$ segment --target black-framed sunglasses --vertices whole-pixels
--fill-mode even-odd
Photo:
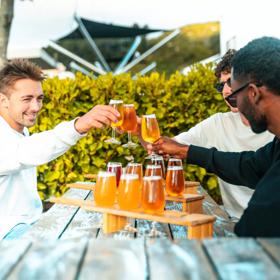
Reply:
[[[251,82],[248,82],[236,90],[231,93],[231,94],[226,97],[225,96],[225,100],[229,103],[231,107],[236,108],[237,108],[237,94],[239,93],[247,87],[248,87]],[[259,86],[258,84],[257,86]]]
[[[218,92],[222,93],[224,86],[226,83],[230,88],[231,86],[231,78],[228,78],[226,81],[222,82],[218,82],[215,87],[216,88]]]

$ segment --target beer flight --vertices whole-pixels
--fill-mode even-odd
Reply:
[[[185,189],[182,163],[180,159],[170,158],[168,162],[167,172],[165,172],[165,164],[162,157],[154,153],[147,157],[150,161],[145,167],[145,173],[143,177],[143,167],[141,163],[129,163],[123,170],[121,162],[109,162],[107,165],[107,171],[100,171],[97,176],[94,199],[97,206],[111,207],[117,202],[120,209],[127,210],[136,210],[140,208],[146,213],[155,214],[159,214],[164,211],[165,203],[165,193],[170,196],[182,196]],[[137,118],[135,108],[133,104],[124,104],[122,100],[110,100],[109,104],[119,112],[120,116],[117,122],[111,124],[112,130],[112,138],[105,141],[114,144],[121,144],[116,138],[116,128],[118,127],[122,130],[128,133],[128,142],[122,146],[132,148],[138,145],[131,140],[131,133],[137,129]],[[141,135],[144,141],[149,143],[153,143],[160,138],[160,132],[157,120],[155,114],[141,116]]]

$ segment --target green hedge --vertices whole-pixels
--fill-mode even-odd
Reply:
[[[116,76],[109,74],[93,79],[78,73],[75,80],[60,80],[56,78],[46,80],[43,84],[45,95],[44,105],[36,126],[31,129],[32,133],[51,129],[63,120],[70,120],[86,112],[96,104],[108,104],[110,99],[123,99],[125,103],[135,103],[137,115],[156,113],[162,135],[173,136],[188,129],[216,112],[228,110],[221,96],[213,87],[216,81],[211,65],[204,66],[196,64],[187,76],[178,73],[172,74],[168,80],[164,74],[154,73],[150,75],[133,80],[129,74],[124,74]],[[103,141],[111,135],[111,128],[101,130],[93,130],[75,146],[70,149],[66,154],[51,162],[38,168],[38,190],[43,200],[52,195],[59,195],[65,191],[65,184],[78,180],[84,180],[83,173],[95,173],[100,169],[104,169],[108,161],[120,161],[125,165],[132,154],[136,162],[144,162],[145,152],[141,146],[133,150],[126,149],[121,146],[110,145]],[[220,200],[216,177],[208,173],[202,168],[189,165],[185,167],[187,180],[199,180],[204,186],[208,188],[216,200]],[[127,140],[127,135],[118,136],[124,144]]]

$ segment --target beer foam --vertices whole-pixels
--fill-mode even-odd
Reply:
[[[180,161],[181,163],[181,159],[174,158],[170,158],[169,161]]]
[[[136,174],[122,174],[120,178],[122,180],[138,180],[139,176]]]
[[[99,171],[98,176],[99,177],[108,177],[115,176],[117,175],[113,172],[103,171]]]
[[[154,114],[151,114],[147,115],[143,115],[144,118],[156,118],[156,115]]]
[[[183,167],[181,166],[168,166],[167,170],[183,170]]]
[[[162,177],[160,176],[145,176],[144,175],[143,180],[162,180]]]
[[[140,163],[128,163],[127,167],[132,166],[142,166],[142,164]]]
[[[161,169],[161,165],[148,165],[147,164],[146,169]]]
[[[124,107],[134,107],[134,104],[124,104]]]

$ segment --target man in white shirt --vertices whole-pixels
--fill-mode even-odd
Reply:
[[[251,129],[248,122],[245,117],[238,113],[238,109],[232,107],[225,101],[230,109],[230,112],[224,113],[216,113],[198,124],[186,132],[184,132],[174,137],[176,141],[182,144],[200,146],[208,148],[214,147],[221,151],[229,152],[254,151],[272,141],[274,137],[271,133],[267,132],[259,134],[255,134]],[[253,190],[244,186],[239,186],[230,184],[218,178],[219,185],[225,210],[226,210],[230,217],[238,219],[240,218],[250,199],[253,193]],[[230,82],[231,70],[231,62],[235,52],[234,50],[229,50],[224,56],[221,61],[217,66],[215,73],[220,81],[217,88],[223,95],[224,98],[230,94],[231,94]],[[149,144],[148,149],[152,148]]]
[[[80,117],[68,122],[62,122],[53,129],[30,136],[27,128],[32,126],[36,123],[37,115],[41,109],[44,96],[41,84],[44,78],[41,69],[27,60],[17,59],[6,64],[0,71],[0,147],[1,151],[0,156],[0,241],[7,233],[11,234],[11,229],[16,229],[18,224],[31,224],[35,222],[42,212],[42,204],[39,196],[37,192],[37,187],[36,166],[46,163],[54,159],[63,154],[92,128],[101,128],[117,120],[119,113],[110,106],[102,105],[98,105],[94,107],[87,113]]]

